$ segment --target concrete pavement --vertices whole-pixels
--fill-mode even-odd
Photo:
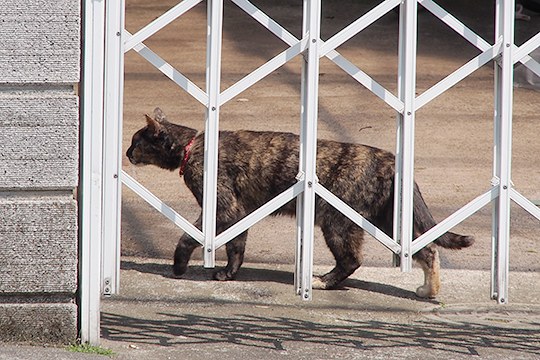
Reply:
[[[419,268],[405,274],[394,268],[362,268],[338,290],[314,292],[312,302],[303,301],[293,293],[293,265],[245,264],[237,281],[223,283],[210,280],[212,271],[194,263],[184,279],[171,279],[169,261],[155,259],[123,258],[121,294],[102,301],[102,346],[114,350],[113,359],[142,359],[146,360],[177,359],[395,359],[472,359],[540,359],[540,275],[536,272],[512,272],[510,279],[510,305],[500,306],[489,299],[489,272],[476,270],[442,270],[442,293],[434,300],[421,300],[414,295],[414,290],[423,280]],[[71,353],[61,348],[52,348],[4,345],[0,347],[0,359],[107,359],[103,356]],[[315,266],[315,273],[326,271],[327,267]]]

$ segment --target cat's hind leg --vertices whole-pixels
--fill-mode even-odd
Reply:
[[[320,225],[325,239],[325,240],[333,255],[336,261],[336,266],[329,272],[323,276],[314,277],[313,288],[320,289],[331,289],[337,286],[357,269],[361,266],[362,257],[363,230],[353,224],[348,220],[344,220],[340,221],[334,218]]]
[[[243,262],[244,258],[245,246],[248,232],[246,231],[241,234],[226,244],[226,250],[227,254],[228,262],[225,268],[219,270],[214,273],[214,279],[222,281],[234,279]]]
[[[424,298],[433,298],[438,294],[440,287],[440,266],[439,253],[435,244],[430,244],[421,250],[412,257],[419,263],[424,273],[424,284],[416,289],[417,296]]]

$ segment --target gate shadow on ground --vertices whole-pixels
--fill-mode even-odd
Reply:
[[[102,313],[102,337],[108,340],[161,346],[204,345],[231,345],[243,347],[247,349],[256,348],[278,352],[304,345],[319,345],[343,349],[374,350],[415,348],[446,352],[450,355],[480,355],[482,350],[497,351],[517,351],[522,356],[540,353],[540,340],[537,329],[533,330],[515,328],[511,329],[469,324],[451,324],[421,319],[413,324],[397,324],[381,321],[358,321],[347,319],[339,319],[331,325],[317,322],[291,318],[259,316],[243,314],[225,317],[212,317],[190,314],[181,314],[159,313],[160,320],[138,318],[108,313]]]
[[[345,290],[348,288],[353,288],[381,294],[399,298],[431,303],[434,304],[439,304],[437,300],[419,298],[414,292],[391,285],[353,279],[347,279],[338,290]],[[294,276],[292,272],[279,270],[261,269],[245,266],[240,271],[237,278],[237,281],[271,282],[292,285],[294,281]],[[159,275],[168,278],[173,278],[171,265],[167,264],[153,263],[141,263],[123,260],[121,263],[121,270],[133,270],[144,273]],[[206,269],[200,266],[190,266],[186,274],[181,277],[182,281],[215,281],[211,278],[215,269]]]

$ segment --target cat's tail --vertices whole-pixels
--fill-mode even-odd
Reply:
[[[427,206],[423,198],[417,185],[415,183],[414,196],[414,229],[415,237],[422,234],[436,225],[436,223]],[[451,232],[447,232],[434,241],[435,244],[445,248],[457,250],[471,246],[474,242],[474,237],[470,236],[461,235]]]

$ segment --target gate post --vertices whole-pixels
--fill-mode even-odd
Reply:
[[[103,84],[105,0],[85,0],[84,5],[84,61],[82,85],[82,138],[80,206],[81,211],[80,230],[80,282],[79,286],[80,300],[79,308],[80,316],[80,333],[81,341],[96,345],[100,342],[100,314],[102,235],[102,212],[103,206],[102,187],[103,115]]]
[[[205,236],[204,250],[204,267],[215,267],[215,251],[217,196],[218,149],[219,133],[220,89],[221,67],[221,55],[223,12],[223,0],[208,0],[207,21],[208,26],[207,41],[206,87],[208,100],[206,115],[205,140],[203,214],[202,229]]]
[[[120,281],[120,259],[121,245],[120,241],[121,219],[121,209],[122,135],[124,67],[123,35],[124,29],[124,11],[125,5],[124,0],[106,1],[105,50],[104,74],[105,78],[104,87],[104,110],[103,121],[104,127],[103,142],[103,235],[102,258],[102,293],[107,296],[119,293]]]
[[[496,22],[495,41],[502,41],[502,53],[500,59],[495,64],[495,100],[494,123],[494,186],[499,187],[499,194],[493,205],[492,248],[492,268],[491,291],[492,298],[497,300],[499,304],[507,303],[508,295],[508,283],[509,261],[510,213],[511,169],[512,116],[513,88],[513,68],[514,22],[515,0],[496,0]]]
[[[316,172],[317,138],[318,96],[319,60],[321,9],[321,0],[304,1],[304,37],[308,37],[308,49],[304,56],[305,64],[303,64],[302,80],[301,141],[301,157],[300,172],[303,176],[303,193],[301,206],[303,211],[301,218],[301,239],[300,252],[301,272],[299,288],[302,299],[311,300],[312,296],[313,252],[313,246],[315,215],[315,185],[317,181]]]
[[[401,264],[401,271],[410,271],[412,267],[412,258],[411,247],[413,231],[413,202],[414,180],[414,147],[415,113],[416,65],[417,30],[417,0],[404,0],[400,6],[399,45],[398,92],[398,97],[405,104],[402,113],[398,114],[397,125],[397,141],[395,173],[394,228],[394,239],[401,244],[400,258],[395,257],[395,264]]]

